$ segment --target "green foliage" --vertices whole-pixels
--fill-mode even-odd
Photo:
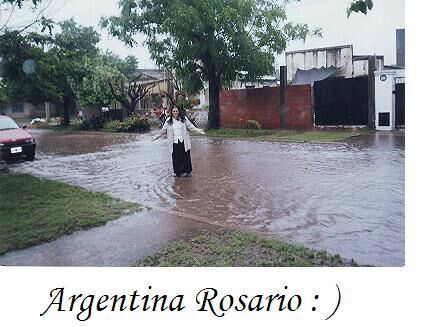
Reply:
[[[116,120],[112,121],[106,123],[104,127],[104,131],[113,133],[118,132],[147,132],[150,128],[150,123],[146,117],[141,117],[137,115],[132,115],[122,122]]]
[[[368,11],[372,9],[374,5],[372,0],[356,0],[358,1],[353,1],[347,9],[347,17],[348,17],[354,12],[359,13],[357,12],[361,12],[366,15]]]
[[[119,58],[111,54],[102,55],[97,47],[100,37],[98,33],[91,27],[85,27],[78,25],[72,20],[59,23],[61,31],[52,37],[33,33],[24,36],[16,31],[8,31],[0,36],[0,56],[2,60],[1,75],[5,96],[11,101],[17,100],[37,104],[47,101],[64,103],[65,110],[64,117],[66,126],[68,122],[69,110],[76,100],[82,105],[95,105],[99,106],[108,105],[116,97],[111,93],[108,83],[118,84],[122,71],[129,73],[136,68],[137,60],[132,56],[123,61]],[[30,58],[35,64],[35,70],[27,74],[23,70],[23,63]]]
[[[90,106],[95,105],[100,107],[109,105],[115,98],[107,84],[118,78],[121,73],[115,68],[104,61],[102,57],[98,57],[94,58],[86,57],[83,61],[81,68],[84,76],[81,81],[71,80],[69,81],[79,104],[82,106]]]
[[[153,60],[159,65],[175,73],[178,79],[184,81],[185,93],[192,94],[201,89],[205,80],[209,82],[210,96],[209,125],[218,128],[219,122],[219,109],[218,98],[221,85],[234,81],[240,74],[249,80],[253,80],[263,75],[273,73],[274,69],[275,54],[283,52],[288,41],[300,38],[304,39],[308,34],[319,34],[320,30],[311,31],[307,25],[287,22],[285,9],[280,1],[258,0],[145,0],[122,0],[120,3],[121,13],[119,17],[102,18],[101,26],[109,28],[110,33],[130,45],[138,44],[134,38],[136,34],[143,33]]]
[[[2,59],[2,83],[5,89],[6,94],[11,101],[16,100],[24,100],[34,103],[40,103],[51,97],[55,101],[60,100],[60,96],[56,91],[54,80],[56,76],[55,68],[58,63],[58,59],[52,56],[46,56],[43,50],[37,44],[43,42],[41,38],[35,38],[33,34],[25,36],[20,35],[17,31],[11,32],[6,32],[0,36],[0,56]],[[34,61],[34,71],[25,72],[23,68],[24,63],[29,59]]]
[[[84,121],[78,118],[74,118],[70,121],[70,125],[69,127],[71,130],[78,131],[88,130],[88,124]]]
[[[248,120],[247,123],[246,127],[247,129],[260,130],[261,128],[261,126],[259,122],[255,120]]]
[[[112,120],[114,121],[110,121],[106,123],[105,124],[103,130],[103,131],[107,132],[114,133],[122,131],[122,127],[121,122],[117,120]]]
[[[109,52],[106,52],[103,57],[105,63],[119,71],[122,74],[128,79],[132,79],[137,76],[136,75],[136,71],[138,67],[138,61],[136,57],[131,55],[127,56],[124,60],[122,59],[117,55],[113,54]]]

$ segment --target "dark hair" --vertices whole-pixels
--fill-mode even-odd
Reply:
[[[185,117],[181,110],[177,107],[173,106],[175,107],[170,108],[169,113],[170,111],[170,116],[168,120],[168,124],[171,125],[173,124],[173,118],[172,111],[173,109],[177,109],[179,112],[178,118],[180,118],[181,122],[184,123],[185,121]]]

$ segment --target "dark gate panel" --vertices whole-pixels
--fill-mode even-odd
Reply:
[[[405,125],[405,83],[400,83],[395,85],[395,124],[396,126]]]
[[[348,79],[338,78],[331,78],[320,81],[315,81],[314,86],[315,112],[315,125],[368,125],[368,77],[361,77]]]

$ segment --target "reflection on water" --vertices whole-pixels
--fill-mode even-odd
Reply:
[[[152,143],[148,135],[131,136],[102,134],[56,135],[48,133],[35,133],[38,140],[38,157],[36,161],[12,165],[11,170],[61,180],[93,190],[101,191],[126,200],[131,200],[156,209],[170,210],[220,223],[242,226],[246,229],[259,231],[285,240],[335,252],[346,258],[354,258],[358,263],[386,266],[400,266],[404,264],[404,135],[385,133],[355,138],[345,144],[320,144],[243,141],[202,138],[193,138],[192,145],[193,176],[189,178],[174,178],[167,143],[163,139]]]

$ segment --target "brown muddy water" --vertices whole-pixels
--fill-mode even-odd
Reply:
[[[383,266],[404,266],[404,224],[405,156],[404,133],[382,133],[354,138],[343,144],[318,144],[216,139],[201,137],[192,139],[193,176],[189,178],[173,178],[171,159],[165,139],[151,142],[149,135],[86,133],[61,133],[49,131],[32,130],[38,142],[37,159],[32,162],[15,163],[9,166],[11,172],[21,172],[63,181],[92,190],[105,192],[115,197],[140,203],[150,210],[120,219],[89,231],[83,231],[40,246],[0,256],[0,265],[103,265],[107,266],[130,265],[138,258],[162,248],[172,240],[186,237],[201,230],[222,226],[254,231],[286,241],[336,253],[347,259],[352,258],[360,264]]]

